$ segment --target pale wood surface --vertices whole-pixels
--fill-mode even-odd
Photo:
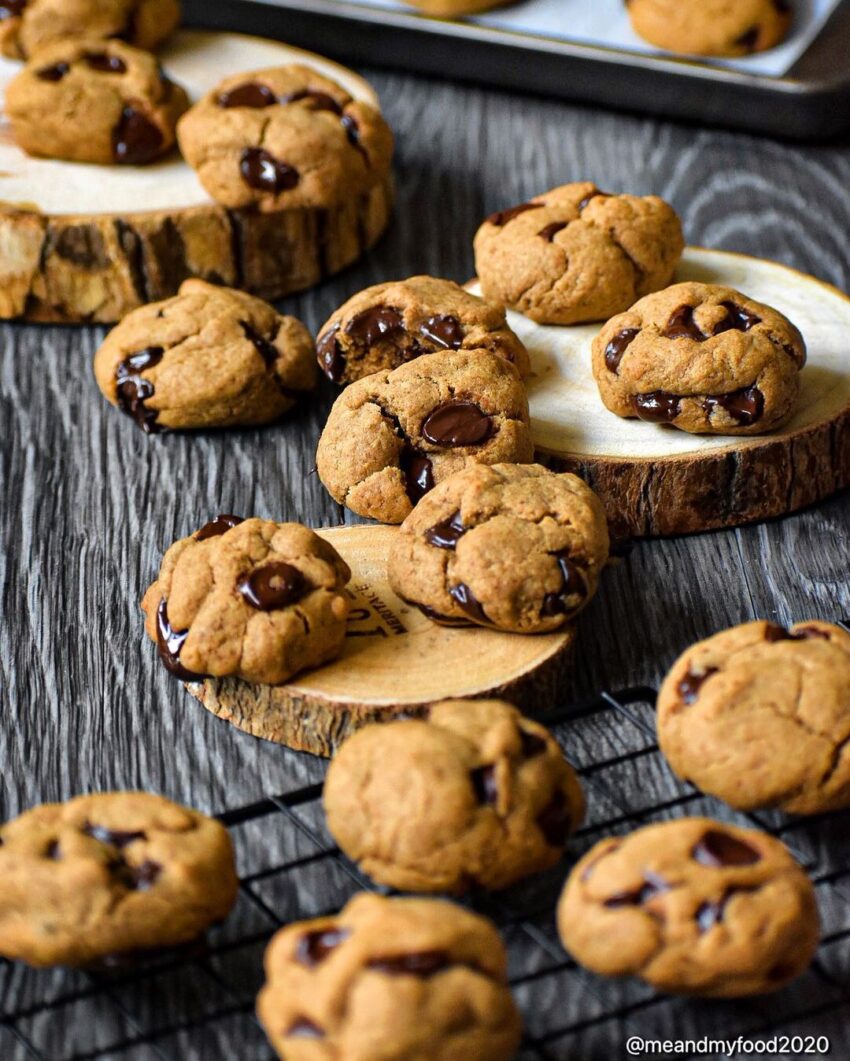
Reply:
[[[318,434],[333,395],[329,386],[303,411],[278,428],[198,436],[144,437],[100,398],[89,365],[102,330],[4,325],[0,331],[0,812],[6,818],[35,803],[93,789],[144,787],[214,812],[322,776],[323,764],[243,734],[205,712],[158,664],[144,636],[137,602],[168,543],[219,511],[303,520],[318,527],[345,519],[311,471]],[[776,258],[846,288],[850,285],[850,150],[843,146],[801,147],[369,70],[399,139],[397,215],[390,233],[363,262],[332,282],[284,304],[316,329],[339,303],[366,284],[423,271],[464,281],[472,272],[471,237],[482,215],[567,180],[592,179],[604,187],[665,195],[682,213],[690,242]],[[770,524],[688,538],[644,543],[605,576],[600,593],[579,623],[576,665],[562,700],[591,696],[602,688],[656,681],[685,644],[727,625],[759,616],[785,621],[850,615],[848,572],[850,497],[846,493],[808,511]],[[266,1058],[247,1016],[238,1038],[231,1024],[213,1024],[202,1040],[176,1035],[161,1045],[165,1056],[184,1058]],[[717,1033],[743,1008],[678,1002],[646,1011],[644,1033]],[[617,798],[626,809],[670,797],[669,773],[634,769],[625,774]],[[43,1040],[86,1050],[111,1039],[108,1017],[96,1011],[97,1036],[67,1014],[54,1018]],[[615,727],[583,729],[583,760],[629,750],[633,736]],[[587,1036],[575,1058],[620,1057],[627,1026],[608,1025]],[[49,983],[56,992],[69,986],[62,974],[35,981],[18,974],[0,980],[15,1005]],[[567,984],[555,1007],[590,1016],[598,1009],[599,984],[590,979],[587,993]],[[824,1017],[810,1022],[806,1030],[833,1034],[833,1057],[849,1056],[846,1021]],[[302,908],[320,910],[325,879],[312,879]],[[0,1057],[25,1057],[0,1026]],[[294,916],[295,899],[279,887],[277,910]],[[750,1004],[753,1021],[776,1013],[767,1001]],[[256,981],[255,963],[226,974]],[[847,985],[850,965],[845,949],[837,973]],[[121,1057],[160,1057],[148,1048]],[[616,987],[627,1004],[635,993]],[[260,832],[257,851],[271,842]]]

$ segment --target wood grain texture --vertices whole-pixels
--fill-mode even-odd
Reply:
[[[138,600],[171,542],[221,510],[332,526],[347,519],[311,472],[316,441],[334,394],[328,384],[304,410],[275,428],[202,435],[144,437],[99,397],[90,362],[103,329],[4,325],[0,337],[0,816],[8,817],[35,803],[93,789],[142,787],[214,812],[322,776],[319,761],[249,737],[202,710],[159,665],[143,634]],[[471,239],[481,216],[568,180],[591,179],[608,188],[665,195],[681,212],[690,242],[776,258],[847,289],[850,284],[850,148],[801,147],[397,75],[368,71],[399,140],[396,220],[376,250],[337,279],[283,304],[316,329],[345,298],[370,283],[425,272],[465,281],[472,273]],[[783,621],[850,616],[850,496],[846,493],[781,521],[690,537],[642,543],[604,578],[598,596],[580,619],[574,672],[557,693],[559,700],[588,697],[602,688],[656,682],[686,644],[736,622],[761,617]],[[267,1058],[248,1018],[243,1039],[229,1025],[212,1023],[202,1044],[177,1032],[162,1044],[165,1056],[189,1059]],[[719,1032],[741,1009],[678,1003],[645,1011],[640,1030]],[[543,1026],[547,1003],[591,1014],[599,1009],[599,984],[587,981],[578,993],[526,990]],[[617,794],[625,807],[666,799],[669,775],[636,771]],[[296,897],[318,910],[335,882],[319,878],[300,896],[289,896],[284,882],[269,880],[262,893],[293,917]],[[610,1025],[571,1054],[585,1059],[620,1056],[628,1024],[616,1043]],[[825,1017],[814,1029],[833,1037],[833,1057],[850,1056],[847,1022]],[[256,949],[227,969],[249,986],[257,979]],[[87,1021],[78,1019],[49,1033],[55,1043],[83,1034]],[[28,980],[18,973],[4,980],[10,1000],[22,1001]],[[771,1018],[771,1005],[759,1001],[748,1011],[753,1020]],[[0,1033],[3,1059],[24,1055]],[[259,830],[255,850],[262,854],[272,839]],[[849,962],[845,953],[836,973],[847,983]],[[601,737],[590,734],[590,750],[603,754]],[[101,1020],[97,1036],[111,1034]]]

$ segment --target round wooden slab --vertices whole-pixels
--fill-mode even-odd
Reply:
[[[317,755],[330,756],[353,730],[364,724],[418,714],[429,704],[447,698],[501,697],[532,713],[547,708],[568,666],[573,628],[544,636],[520,636],[476,628],[451,629],[436,625],[393,593],[386,576],[387,554],[398,528],[385,526],[339,527],[317,532],[332,543],[353,570],[348,590],[352,599],[348,636],[341,656],[331,664],[299,676],[283,686],[254,686],[237,679],[211,679],[186,686],[210,711],[248,733]]]
[[[665,535],[726,527],[786,514],[850,485],[850,299],[833,287],[781,265],[725,252],[688,248],[676,278],[729,285],[784,312],[802,331],[808,346],[808,362],[801,376],[802,386],[798,409],[789,423],[773,434],[748,438],[688,434],[669,427],[618,417],[603,406],[591,369],[591,345],[600,325],[568,327],[541,326],[518,314],[509,313],[509,323],[529,348],[534,374],[528,382],[533,435],[540,460],[552,468],[577,472],[601,495],[614,529],[634,536]]]
[[[392,181],[389,176],[366,194],[330,210],[297,208],[270,214],[223,208],[212,201],[176,150],[167,159],[146,167],[100,166],[30,158],[17,147],[5,122],[0,127],[0,318],[23,318],[40,321],[115,321],[138,305],[173,295],[183,280],[193,276],[234,286],[272,300],[312,285],[355,261],[386,229],[392,204]],[[372,87],[352,71],[313,54],[273,41],[227,33],[184,31],[176,35],[161,57],[167,72],[187,89],[193,102],[230,73],[296,62],[310,65],[343,85],[355,97],[377,103]],[[0,57],[0,96],[20,65]]]

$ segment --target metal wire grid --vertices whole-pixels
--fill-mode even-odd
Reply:
[[[605,981],[582,970],[563,952],[554,929],[554,907],[568,867],[564,864],[500,895],[472,895],[467,904],[497,921],[508,946],[510,982],[524,1014],[526,1029],[520,1056],[524,1060],[622,1056],[626,1036],[684,1038],[772,1034],[784,1029],[830,1036],[837,1056],[850,1056],[850,813],[791,820],[774,812],[739,815],[674,778],[661,757],[654,735],[654,689],[637,688],[604,694],[590,704],[556,711],[541,720],[553,729],[582,778],[588,797],[588,819],[569,845],[570,864],[602,836],[629,831],[649,822],[694,813],[765,829],[785,842],[809,871],[817,889],[824,927],[822,946],[809,973],[778,995],[732,1002],[670,999],[635,981]],[[241,885],[237,908],[224,925],[212,931],[203,949],[174,952],[108,975],[65,971],[34,971],[4,962],[0,967],[3,1015],[0,1019],[0,1057],[49,1061],[235,1059],[265,1061],[272,1056],[253,1014],[255,996],[262,980],[262,952],[271,934],[289,920],[334,913],[356,891],[375,887],[334,847],[321,815],[321,786],[316,783],[225,812],[219,817],[231,830],[239,857]]]

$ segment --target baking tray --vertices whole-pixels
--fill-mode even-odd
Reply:
[[[415,12],[338,0],[184,0],[189,24],[272,36],[350,63],[390,67],[462,80],[713,125],[722,125],[797,140],[833,139],[850,131],[850,0],[841,3],[813,43],[783,76],[764,76],[730,66],[553,39],[465,21],[429,19]]]

